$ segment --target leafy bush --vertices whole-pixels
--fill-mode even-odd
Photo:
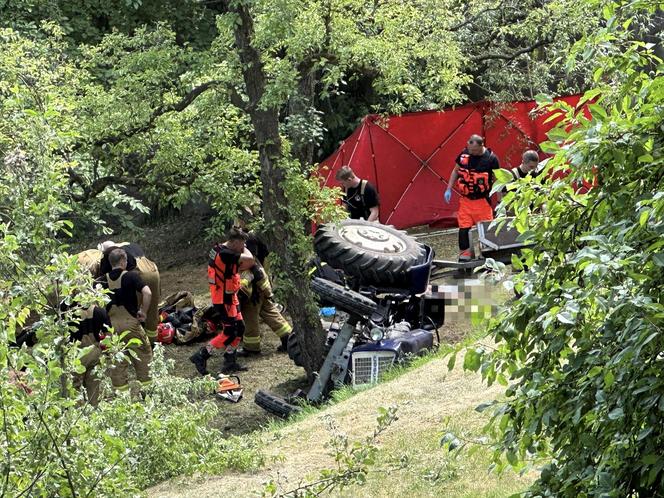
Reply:
[[[581,40],[572,53],[570,63],[595,64],[594,86],[583,98],[593,116],[586,115],[582,107],[557,106],[564,119],[541,147],[554,154],[546,169],[547,180],[527,179],[505,197],[506,207],[518,212],[515,224],[535,244],[512,263],[521,272],[515,279],[515,288],[522,296],[492,322],[499,349],[492,354],[476,349],[465,366],[481,371],[488,381],[510,382],[505,403],[495,404],[493,431],[500,437],[495,456],[496,464],[522,466],[523,462],[543,457],[547,462],[529,496],[656,496],[664,489],[664,459],[660,451],[664,442],[661,418],[664,408],[662,367],[664,344],[664,190],[661,183],[664,179],[664,91],[661,60],[653,54],[653,46],[634,39],[655,28],[656,2],[602,2],[606,26],[592,37]],[[592,188],[584,193],[581,184]]]
[[[66,152],[75,129],[68,110],[70,96],[54,91],[74,70],[61,60],[50,60],[50,72],[32,66],[49,63],[39,44],[10,42],[1,57],[0,112],[0,175],[4,179],[0,185],[0,455],[0,496],[127,496],[167,477],[195,472],[217,472],[230,467],[244,469],[258,465],[262,459],[252,439],[225,438],[223,433],[207,426],[218,412],[213,402],[196,399],[213,391],[210,382],[174,379],[158,348],[153,366],[156,382],[140,404],[127,396],[110,397],[93,410],[73,387],[72,375],[81,371],[80,357],[86,352],[69,341],[71,323],[78,320],[80,307],[104,302],[104,295],[92,286],[91,276],[82,270],[63,242],[70,236],[73,225],[65,219],[71,211],[68,170],[72,162]],[[20,330],[38,319],[37,344],[31,348],[15,346]],[[121,353],[118,337],[114,335],[102,366]],[[17,41],[13,33],[0,32],[0,40]]]

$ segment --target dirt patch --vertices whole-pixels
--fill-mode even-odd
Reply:
[[[271,416],[252,402],[257,389],[264,389],[282,395],[289,394],[298,389],[306,386],[306,377],[303,369],[295,366],[285,353],[277,353],[276,349],[280,342],[267,326],[262,326],[262,354],[257,357],[243,358],[239,361],[250,369],[246,372],[239,373],[244,389],[244,399],[235,404],[224,400],[219,400],[220,416],[216,425],[223,430],[233,434],[240,434],[249,432],[264,426],[272,420]],[[162,295],[181,290],[187,290],[193,293],[196,304],[200,306],[209,303],[209,292],[207,286],[206,267],[199,265],[187,265],[161,271]],[[166,357],[175,361],[175,375],[186,378],[192,378],[199,375],[188,358],[206,342],[184,345],[169,345],[165,347]],[[214,373],[220,371],[223,359],[220,354],[215,354],[208,362],[209,372]]]

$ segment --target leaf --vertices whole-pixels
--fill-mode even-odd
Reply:
[[[664,267],[664,253],[657,253],[653,255],[652,254],[652,259],[655,264],[660,267]]]
[[[623,418],[624,414],[623,408],[619,407],[618,407],[609,412],[608,417],[611,420],[619,420],[617,419]]]
[[[465,354],[464,358],[464,362],[463,366],[465,370],[477,371],[481,364],[481,354],[475,349],[468,349]]]
[[[503,168],[499,168],[501,169],[494,170],[494,174],[498,183],[505,184],[510,182],[514,179],[511,173],[507,170]]]
[[[615,378],[614,374],[610,371],[608,371],[604,376],[604,382],[606,389],[610,388],[613,384],[615,380]]]
[[[448,361],[447,367],[450,371],[454,369],[456,362],[457,354],[456,350],[455,352],[450,354],[450,357]]]
[[[475,408],[475,411],[482,413],[483,412],[488,408],[493,407],[496,403],[495,399],[494,401],[486,402],[482,403]]]
[[[574,325],[576,321],[575,318],[571,313],[567,311],[563,311],[563,312],[557,314],[556,317],[558,321],[564,324]]]
[[[547,142],[543,142],[540,146],[541,150],[546,153],[553,154],[557,153],[560,149],[560,147],[556,142],[546,141]]]
[[[644,227],[648,221],[650,216],[650,211],[648,210],[643,210],[640,215],[639,220],[639,226]]]

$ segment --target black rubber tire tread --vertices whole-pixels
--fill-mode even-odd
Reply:
[[[312,290],[322,298],[332,303],[339,308],[351,314],[356,314],[364,317],[368,317],[377,309],[377,304],[370,299],[356,292],[330,281],[319,278],[314,278],[311,283]]]
[[[426,255],[426,248],[414,238],[403,231],[398,230],[393,227],[363,220],[356,220],[348,219],[336,224],[321,225],[316,232],[314,240],[314,247],[320,258],[334,268],[342,270],[349,275],[359,278],[361,283],[370,285],[383,286],[404,287],[409,285],[408,270],[413,266],[424,262]],[[389,253],[374,251],[344,239],[339,235],[339,229],[351,225],[357,225],[384,230],[404,243],[405,249],[398,253]]]
[[[304,361],[303,361],[301,348],[295,333],[291,333],[288,337],[287,342],[287,351],[289,358],[293,361],[296,366],[300,367],[304,367]]]
[[[300,408],[294,405],[289,404],[282,398],[261,390],[258,390],[255,395],[254,402],[263,409],[272,414],[285,419],[291,415],[300,411]]]

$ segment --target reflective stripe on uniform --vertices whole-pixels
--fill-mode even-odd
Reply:
[[[146,334],[149,338],[153,338],[157,337],[157,330],[145,330]]]
[[[292,332],[292,328],[290,324],[286,323],[284,325],[277,330],[273,332],[280,338],[290,334]]]

